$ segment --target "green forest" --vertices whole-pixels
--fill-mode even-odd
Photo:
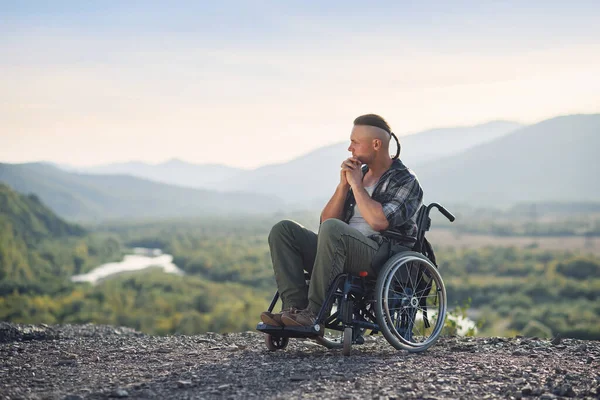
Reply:
[[[230,218],[222,217],[126,221],[81,226],[65,222],[59,218],[36,197],[17,194],[7,186],[0,184],[0,320],[21,323],[93,323],[129,326],[147,333],[163,335],[254,330],[261,311],[266,309],[275,291],[267,238],[271,226],[280,219],[291,218],[316,231],[319,222],[313,213],[289,215],[267,215]],[[489,246],[475,249],[451,248],[433,243],[441,272],[447,288],[449,304],[459,310],[467,308],[467,314],[478,322],[478,335],[551,337],[560,334],[564,337],[600,340],[600,259],[594,255],[560,249],[549,251],[531,246],[527,248]],[[135,247],[159,248],[165,253],[173,255],[175,263],[186,275],[167,274],[156,268],[114,275],[95,284],[70,282],[71,276],[88,272],[103,263],[120,260]],[[523,224],[505,222],[510,229],[505,234],[518,234]],[[581,219],[583,224],[570,231],[574,234],[590,221]],[[434,219],[434,225],[444,218]]]

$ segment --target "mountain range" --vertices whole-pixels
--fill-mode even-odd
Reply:
[[[43,163],[17,164],[0,164],[0,179],[20,192],[36,194],[61,216],[73,219],[97,220],[107,218],[167,217],[235,212],[274,212],[295,209],[320,209],[333,192],[338,181],[340,162],[349,156],[346,143],[339,143],[321,148],[285,163],[264,166],[253,170],[244,170],[213,164],[191,164],[176,159],[156,166],[137,162],[99,166],[91,169],[73,171],[73,167],[63,166],[59,168]],[[600,114],[555,117],[530,126],[504,121],[498,121],[471,127],[436,129],[400,137],[402,148],[400,158],[416,172],[424,189],[426,202],[435,201],[445,204],[466,204],[474,206],[506,206],[521,202],[561,201],[566,202],[600,201],[600,186],[596,182],[599,169],[595,154],[600,145]],[[396,153],[393,144],[389,152]]]
[[[534,125],[521,128],[495,140],[475,146],[461,153],[419,166],[418,174],[428,199],[448,203],[466,203],[482,205],[507,205],[519,202],[540,202],[544,201],[567,202],[596,202],[600,200],[600,164],[597,154],[600,148],[600,114],[564,116],[546,120]]]
[[[287,202],[322,207],[332,194],[339,180],[339,166],[343,160],[349,157],[347,141],[322,148],[284,164],[270,165],[251,171],[236,175],[218,184],[222,190],[237,188],[255,191],[261,193],[279,196]],[[513,122],[498,121],[472,127],[435,129],[400,137],[401,149],[400,158],[411,168],[445,156],[456,154],[473,146],[493,140],[521,127],[521,125]],[[390,154],[396,154],[396,144],[393,140],[390,144]]]
[[[178,159],[172,159],[165,162],[155,165],[137,161],[109,164],[86,168],[81,168],[65,165],[54,165],[67,171],[101,175],[129,175],[163,183],[194,188],[209,188],[244,171],[241,169],[222,165],[212,164],[196,164],[188,163]]]
[[[339,179],[339,163],[350,155],[347,149],[349,143],[343,142],[321,148],[285,163],[264,166],[251,171],[210,164],[193,164],[174,159],[157,165],[138,162],[111,164],[77,169],[78,172],[97,174],[124,174],[144,178],[155,181],[189,187],[225,191],[240,190],[265,194],[281,198],[294,207],[321,207],[333,190]],[[506,121],[495,121],[484,124],[468,127],[443,128],[429,130],[399,138],[402,148],[401,157],[404,162],[411,166],[419,165],[442,157],[451,155],[502,136],[521,127],[518,123]],[[397,144],[392,141],[390,152],[395,153]],[[74,170],[74,167],[62,166],[67,170]]]
[[[196,215],[213,215],[217,214],[238,215],[249,213],[262,213],[283,210],[283,201],[273,197],[255,193],[234,192],[222,193],[206,190],[195,189],[155,182],[127,175],[96,175],[68,172],[45,163],[5,164],[0,163],[0,181],[5,183],[20,193],[33,193],[38,196],[53,210],[61,216],[74,220],[98,221],[108,219],[131,218],[149,218],[184,217]]]

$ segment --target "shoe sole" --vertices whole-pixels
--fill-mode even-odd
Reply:
[[[274,326],[283,326],[283,325],[274,319],[266,315],[261,315],[261,321],[267,325]]]
[[[303,325],[301,324],[297,321],[287,316],[283,316],[282,319],[282,323],[287,327],[310,327],[315,325],[313,324],[307,325]],[[318,333],[318,336],[324,336],[324,327],[322,324]]]
[[[284,326],[312,326],[312,324],[310,325],[303,325],[297,321],[285,315],[281,318]]]

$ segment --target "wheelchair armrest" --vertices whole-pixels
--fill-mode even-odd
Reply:
[[[380,232],[381,235],[387,238],[404,242],[415,243],[417,239],[415,237],[407,236],[406,236],[394,231],[387,230],[385,231]]]

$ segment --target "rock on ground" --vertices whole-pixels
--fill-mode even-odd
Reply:
[[[426,352],[416,354],[395,350],[380,336],[368,337],[364,345],[354,346],[350,357],[344,357],[339,350],[329,350],[310,341],[291,340],[287,349],[274,352],[267,351],[262,333],[254,332],[158,337],[145,335],[128,328],[90,325],[29,326],[0,323],[0,399],[209,399],[296,398],[319,399],[328,398],[351,399],[455,399],[532,398],[547,399],[570,398],[600,399],[600,342],[565,339],[559,342],[526,338],[471,338],[443,337]]]

